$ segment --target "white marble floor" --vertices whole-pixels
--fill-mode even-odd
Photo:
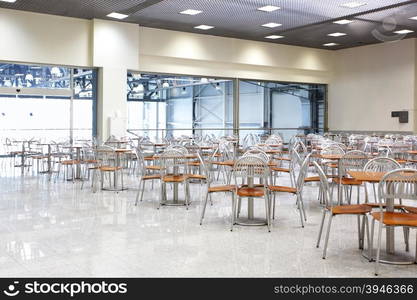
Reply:
[[[229,231],[231,200],[220,195],[214,197],[214,205],[207,208],[205,223],[200,227],[199,220],[201,208],[201,190],[198,184],[192,187],[192,204],[188,211],[183,207],[166,207],[156,210],[156,190],[147,189],[143,200],[138,206],[134,205],[137,187],[135,178],[126,179],[129,190],[118,193],[112,192],[93,192],[88,188],[81,190],[80,183],[61,182],[47,182],[45,175],[36,176],[28,174],[23,177],[16,171],[7,175],[3,172],[0,178],[0,277],[209,277],[373,277],[374,264],[363,258],[358,247],[355,216],[337,217],[333,223],[327,260],[321,258],[321,250],[315,247],[319,225],[321,209],[317,200],[317,186],[306,186],[304,196],[307,208],[308,220],[304,229],[300,227],[298,214],[293,197],[289,195],[278,196],[277,216],[270,234],[265,227],[250,227],[236,226],[233,232]],[[405,266],[381,265],[381,277],[417,277],[417,265]],[[256,205],[256,212],[260,217],[265,212],[260,200]],[[398,247],[404,247],[401,231],[398,231],[396,243]],[[411,254],[415,251],[415,233],[411,232]]]

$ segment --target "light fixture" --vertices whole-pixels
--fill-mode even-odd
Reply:
[[[406,34],[415,32],[413,30],[403,29],[404,30],[394,31],[394,33],[399,34]]]
[[[325,43],[327,44],[323,44],[323,46],[330,47],[340,45],[337,43]]]
[[[167,82],[164,82],[162,85],[163,88],[169,88],[170,86],[171,85]]]
[[[12,3],[16,2],[16,0],[0,0],[2,2]]]
[[[200,79],[200,82],[203,83],[208,83],[209,82],[208,78],[204,78],[204,77]]]
[[[113,12],[109,14],[108,13],[107,17],[113,18],[121,20],[122,19],[124,19],[128,17],[128,15],[115,12]]]
[[[329,35],[327,36],[338,37],[348,35],[346,33],[336,32],[334,33],[327,34]]]
[[[193,27],[196,29],[205,30],[209,30],[214,28],[214,26],[204,25],[201,25]]]
[[[266,5],[268,6],[264,6],[257,9],[257,10],[267,12],[272,12],[280,9],[281,8],[276,6],[270,5]]]
[[[261,26],[265,27],[272,28],[278,27],[283,25],[282,24],[271,22],[269,23],[264,24]]]
[[[265,38],[270,39],[277,39],[284,38],[284,36],[278,35],[268,35],[270,36],[266,36]]]
[[[408,18],[411,20],[417,20],[417,16],[415,16],[413,17]]]
[[[332,22],[336,24],[343,25],[348,24],[353,22],[353,20],[343,19],[341,20],[339,20]]]
[[[188,10],[181,11],[180,14],[188,15],[192,15],[192,16],[202,13],[202,11],[198,10],[190,9],[186,9]]]
[[[351,8],[355,8],[366,5],[368,4],[366,2],[362,2],[354,1],[353,2],[349,2],[347,3],[341,4],[342,7]]]

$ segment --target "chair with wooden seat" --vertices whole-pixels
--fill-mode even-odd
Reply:
[[[161,177],[161,173],[155,173],[146,168],[145,159],[142,152],[141,152],[140,148],[136,147],[134,149],[134,153],[136,157],[136,161],[137,165],[136,169],[136,173],[135,175],[139,176],[139,186],[138,191],[136,197],[135,205],[137,205],[139,201],[139,194],[140,196],[140,201],[143,201],[143,197],[145,188],[145,183],[150,180],[153,184],[154,181],[160,181]]]
[[[98,166],[97,170],[99,173],[100,186],[102,190],[106,189],[107,190],[120,190],[116,185],[116,181],[120,176],[121,184],[121,191],[124,187],[123,168],[118,162],[117,155],[115,149],[109,146],[103,145],[95,148],[94,151]],[[107,177],[109,183],[109,187],[107,188],[104,187],[104,182]],[[112,181],[112,176],[113,178],[113,184]],[[93,173],[96,174],[97,172]]]
[[[271,231],[271,219],[270,208],[271,204],[267,190],[268,183],[269,169],[267,162],[266,162],[258,156],[251,155],[239,158],[234,165],[232,173],[235,181],[236,187],[234,192],[237,198],[233,201],[232,210],[233,211],[232,218],[233,218],[231,230],[233,231],[234,219],[237,214],[237,201],[241,202],[241,198],[264,199],[265,203],[265,208],[268,231]]]
[[[167,194],[166,192],[168,184],[178,185],[183,184],[184,188],[185,200],[185,204],[187,211],[190,203],[190,197],[188,177],[189,174],[187,162],[184,152],[171,148],[166,150],[160,154],[158,160],[158,164],[160,167],[160,178],[161,182],[160,195],[160,199],[158,209],[167,202]]]
[[[354,186],[358,187],[357,188],[357,204],[361,203],[360,202],[360,187],[362,186],[362,182],[349,177],[348,171],[362,171],[369,159],[369,156],[365,152],[358,150],[353,150],[344,154],[339,161],[338,166],[338,178],[333,178],[333,182],[338,185],[338,196],[339,204],[343,204],[343,192],[348,204],[351,204],[352,191]]]
[[[319,175],[321,184],[324,201],[323,213],[316,246],[319,248],[323,230],[326,216],[329,214],[329,218],[322,257],[324,260],[326,257],[328,244],[332,222],[333,218],[340,215],[352,215],[358,217],[358,233],[359,249],[363,249],[365,236],[365,229],[367,234],[366,235],[368,242],[368,249],[370,249],[369,227],[367,215],[371,212],[371,208],[365,204],[347,205],[336,205],[332,198],[332,194],[330,191],[328,179],[322,168],[321,168],[317,162],[314,162],[316,170]]]
[[[368,172],[388,172],[397,169],[401,168],[401,165],[395,160],[391,158],[385,157],[378,157],[368,161],[364,167],[363,171]],[[370,183],[372,186],[374,194],[374,202],[372,203],[369,202],[368,192],[367,187],[367,183],[364,183],[365,189],[366,199],[366,203],[371,206],[374,207],[379,207],[379,202],[377,196],[376,188],[376,184],[374,183]]]
[[[213,185],[213,178],[211,170],[211,161],[204,162],[199,155],[199,159],[201,160],[201,168],[202,173],[201,175],[205,180],[207,187],[206,193],[204,197],[203,203],[203,207],[201,212],[200,225],[202,225],[208,201],[210,198],[211,205],[213,205],[212,194],[216,193],[220,193],[231,194],[232,204],[233,208],[234,198],[235,185],[225,184],[227,185]],[[233,209],[232,209],[231,229],[232,231],[233,221],[234,223]],[[191,179],[195,175],[190,175]]]
[[[395,199],[399,199],[411,201],[417,204],[417,170],[413,169],[397,169],[388,173],[383,177],[378,186],[378,195],[380,207],[379,211],[372,213],[371,242],[373,246],[374,232],[374,225],[377,220],[379,224],[378,229],[377,248],[375,270],[375,275],[379,274],[382,229],[400,227],[406,228],[405,232],[406,250],[409,250],[408,239],[410,229],[417,229],[417,214],[408,212],[409,211],[403,212],[394,211],[393,206]],[[416,247],[415,261],[417,264],[417,249]]]
[[[300,215],[301,225],[304,229],[304,221],[307,221],[307,219],[303,201],[302,194],[309,165],[309,162],[311,154],[308,154],[305,158],[299,170],[298,176],[295,182],[295,187],[284,186],[270,185],[268,187],[269,194],[273,194],[272,206],[273,204],[272,213],[272,218],[275,219],[276,195],[276,193],[288,193],[296,196],[296,204]],[[292,172],[295,173],[295,169],[293,167]],[[295,175],[291,175],[294,177],[295,179]]]

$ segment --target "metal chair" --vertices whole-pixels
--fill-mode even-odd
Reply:
[[[135,205],[137,205],[139,201],[139,194],[140,196],[140,201],[142,201],[145,188],[145,183],[148,181],[156,181],[154,180],[160,181],[161,177],[161,174],[156,174],[146,168],[144,157],[139,148],[134,148],[134,153],[136,157],[137,166],[136,171],[137,169],[136,175],[140,176],[139,177],[139,186],[138,191],[136,197]]]
[[[188,169],[187,160],[183,152],[173,149],[167,149],[159,156],[158,160],[160,168],[161,184],[161,189],[160,200],[158,208],[159,209],[161,205],[165,205],[167,202],[166,188],[167,184],[174,184],[174,201],[176,201],[176,192],[179,184],[184,184],[185,200],[185,206],[188,211],[190,200],[189,188],[188,179]]]
[[[400,164],[398,162],[391,158],[383,157],[379,157],[372,159],[366,163],[363,170],[367,172],[388,172],[397,169],[401,168]],[[374,207],[375,204],[375,206],[379,206],[378,204],[376,188],[375,183],[371,183],[373,188],[374,196],[374,203],[369,203],[368,199],[368,195],[367,184],[365,183],[366,203]]]
[[[371,208],[369,206],[360,204],[354,205],[335,205],[331,195],[327,176],[317,162],[313,162],[317,172],[319,174],[322,190],[325,206],[324,204],[321,223],[317,241],[317,248],[319,248],[324,225],[326,216],[328,213],[330,218],[329,218],[326,236],[325,241],[325,245],[323,251],[322,258],[325,259],[326,257],[329,238],[332,221],[335,216],[340,215],[356,215],[358,218],[358,231],[359,249],[363,249],[364,241],[365,229],[367,233],[368,247],[369,250],[371,243],[369,237],[369,226],[368,221],[367,214],[371,212]],[[362,217],[362,220],[359,219]]]
[[[266,162],[257,156],[246,156],[237,160],[233,168],[233,174],[236,184],[235,193],[237,197],[236,200],[240,202],[242,198],[263,198],[265,201],[265,207],[268,230],[269,232],[271,229],[270,200],[267,190],[268,182],[269,168]],[[231,230],[233,230],[234,218],[237,214],[237,208],[236,201],[233,201],[233,220]],[[258,184],[254,183],[256,179],[260,180]]]
[[[296,203],[299,210],[300,215],[301,225],[304,229],[304,221],[307,221],[307,219],[303,201],[302,194],[305,181],[309,165],[310,155],[312,154],[308,154],[301,165],[298,176],[297,180],[295,182],[295,187],[271,185],[268,186],[268,190],[270,194],[274,193],[273,204],[273,211],[272,215],[275,220],[275,211],[276,203],[275,193],[288,193],[292,194],[296,196]],[[292,151],[295,152],[297,151]]]
[[[393,209],[395,199],[400,199],[404,200],[417,201],[417,170],[413,169],[398,169],[388,173],[383,177],[378,186],[378,192],[380,208],[380,211],[372,213],[371,242],[373,246],[374,230],[375,221],[379,221],[378,232],[377,249],[375,269],[375,275],[379,274],[382,229],[400,227],[406,228],[407,235],[409,234],[409,229],[417,229],[417,214],[405,212],[395,212]],[[408,235],[406,237],[406,248],[408,251]],[[417,264],[417,247],[415,261]]]
[[[364,152],[359,150],[348,151],[339,161],[338,166],[338,178],[333,178],[333,182],[338,185],[338,194],[339,204],[342,204],[343,200],[343,187],[345,194],[346,198],[349,204],[351,204],[352,189],[353,185],[357,187],[357,205],[360,201],[360,187],[362,184],[362,182],[349,177],[348,171],[362,171],[365,165],[369,159],[368,155]]]

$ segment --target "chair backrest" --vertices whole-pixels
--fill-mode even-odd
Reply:
[[[264,179],[264,184],[266,184],[269,173],[269,168],[266,162],[257,156],[248,156],[242,157],[236,161],[233,170],[233,174],[235,178],[236,182],[238,182],[237,179],[239,179],[256,178]]]
[[[246,151],[243,155],[243,157],[248,156],[256,156],[260,158],[265,162],[268,163],[270,159],[269,155],[265,153],[262,149],[254,148],[253,149]]]
[[[328,179],[326,175],[321,167],[318,163],[314,161],[313,164],[320,179],[322,195],[323,197],[323,201],[326,207],[331,207],[333,203],[332,202],[329,184]]]
[[[383,157],[377,157],[367,162],[363,169],[364,171],[379,172],[388,172],[397,169],[401,168],[400,164],[396,161],[394,159]]]
[[[325,155],[343,155],[345,154],[345,150],[344,150],[337,144],[328,144],[327,146],[323,148],[320,152],[320,154]]]
[[[186,165],[187,160],[184,153],[175,149],[168,149],[159,155],[159,164],[161,172],[162,175],[178,173],[180,172],[180,169],[182,169],[184,173],[188,173],[187,168],[187,163]]]
[[[310,163],[310,158],[311,154],[308,154],[305,158],[301,165],[298,176],[297,180],[296,187],[299,193],[301,194],[304,186],[306,175],[307,177],[308,170]]]
[[[184,155],[188,154],[189,153],[186,147],[185,147],[181,145],[171,145],[169,146],[168,146],[166,150],[175,150],[183,154]]]
[[[348,171],[362,171],[369,159],[368,155],[364,152],[359,150],[354,150],[348,152],[342,156],[342,157],[339,161],[338,169],[339,177],[343,177],[346,176]]]
[[[99,146],[94,149],[95,156],[97,161],[100,166],[115,166],[116,162],[116,156],[115,151],[112,147],[104,145],[100,146]]]
[[[381,211],[383,208],[383,204],[385,204],[388,199],[392,199],[413,200],[417,201],[417,170],[413,169],[397,169],[388,173],[383,177],[378,186],[378,194],[380,205]]]

